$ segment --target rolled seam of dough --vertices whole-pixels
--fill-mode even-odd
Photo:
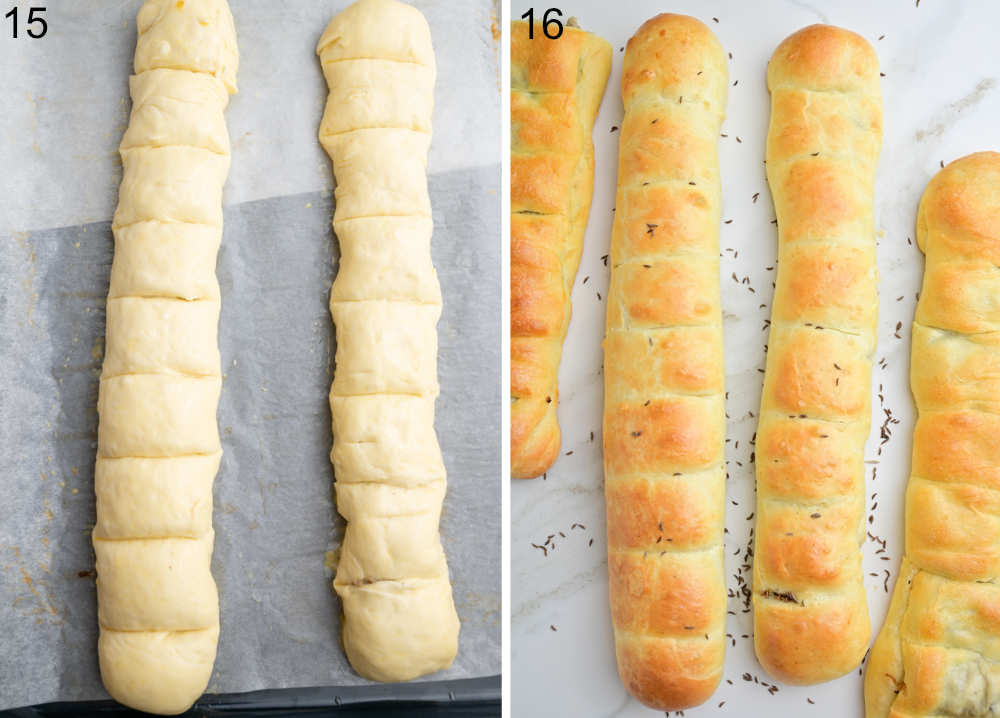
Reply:
[[[332,450],[338,510],[348,522],[333,585],[343,604],[342,639],[347,657],[358,674],[377,681],[404,681],[449,667],[456,655],[459,624],[438,527],[445,487],[445,469],[434,429],[434,403],[438,393],[436,325],[441,313],[440,287],[431,261],[430,242],[433,226],[426,174],[431,125],[435,63],[429,28],[420,11],[395,0],[360,0],[331,19],[316,49],[330,90],[318,137],[332,160],[336,182],[334,228],[340,244],[341,264],[331,292],[330,308],[337,334],[336,371],[330,394],[334,441]]]
[[[99,424],[95,482],[97,519],[93,534],[97,565],[100,668],[104,685],[114,699],[134,709],[163,715],[186,711],[204,691],[211,675],[219,631],[218,595],[210,570],[214,533],[212,526],[212,484],[222,454],[215,414],[222,383],[217,337],[220,302],[214,264],[222,233],[222,191],[230,163],[230,145],[223,112],[236,88],[237,48],[233,21],[226,0],[148,0],[139,11],[134,73],[129,82],[134,107],[121,146],[123,177],[112,227],[116,245],[108,298],[106,348],[98,399]]]

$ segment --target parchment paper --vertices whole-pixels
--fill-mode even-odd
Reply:
[[[313,47],[330,17],[348,1],[302,2],[231,0],[241,50],[240,89],[227,112],[234,157],[225,196],[225,231],[218,267],[223,303],[219,337],[225,378],[218,417],[225,452],[215,486],[215,551],[212,570],[220,589],[222,632],[210,692],[239,692],[266,688],[364,684],[347,663],[339,645],[339,607],[324,566],[324,553],[339,542],[343,526],[333,507],[328,398],[335,346],[326,300],[336,270],[331,167],[315,138],[327,92]],[[135,43],[134,16],[141,2],[99,2],[49,3],[45,38],[0,40],[3,142],[0,146],[0,282],[0,520],[0,709],[46,701],[103,698],[96,660],[96,610],[90,530],[94,521],[93,473],[97,419],[95,407],[104,336],[104,306],[113,246],[109,224],[122,171],[115,151],[128,118],[127,82]],[[433,251],[444,294],[439,357],[441,387],[436,423],[450,479],[441,528],[463,630],[454,667],[424,680],[495,675],[500,671],[499,348],[499,117],[498,50],[490,28],[497,10],[491,1],[452,3],[416,0],[431,24],[438,64],[434,136],[429,168],[435,223]]]

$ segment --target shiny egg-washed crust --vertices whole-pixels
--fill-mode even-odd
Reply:
[[[717,144],[726,103],[727,69],[724,51],[710,30],[695,18],[664,13],[646,22],[628,42],[624,60],[622,91],[625,110],[620,139],[616,213],[610,252],[611,276],[604,347],[605,361],[604,453],[611,611],[619,672],[627,691],[649,707],[667,711],[689,708],[708,700],[721,678],[724,654],[726,603],[723,558],[724,504],[724,368],[719,270],[720,187]]]
[[[792,34],[778,46],[768,66],[767,80],[772,102],[765,166],[779,227],[778,266],[756,447],[757,498],[753,590],[755,651],[769,674],[790,684],[810,684],[831,680],[857,667],[864,655],[870,633],[860,549],[864,536],[864,445],[869,432],[872,357],[877,337],[877,270],[873,207],[874,181],[882,129],[878,60],[870,44],[852,31],[816,24]]]
[[[951,162],[930,181],[918,209],[917,243],[926,256],[923,285],[913,324],[911,359],[911,386],[918,412],[905,510],[905,554],[885,622],[872,649],[865,676],[866,718],[937,716],[993,716],[1000,713],[1000,501],[1000,396],[997,378],[1000,374],[1000,274],[1000,153],[982,152]]]
[[[540,22],[535,24],[533,40],[528,37],[528,23],[517,21],[511,25],[511,418],[511,475],[516,478],[534,478],[545,472],[559,455],[560,433],[557,419],[558,369],[570,315],[570,295],[578,267],[593,188],[593,148],[591,133],[610,70],[611,49],[606,40],[568,25],[558,41],[545,38]]]

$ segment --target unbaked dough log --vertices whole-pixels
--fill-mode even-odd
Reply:
[[[330,308],[337,334],[336,371],[330,394],[334,441],[332,452],[338,510],[348,522],[333,587],[341,598],[344,612],[342,638],[348,659],[359,674],[377,681],[404,681],[448,667],[456,654],[459,625],[438,527],[445,490],[445,469],[434,428],[434,403],[438,392],[436,327],[441,311],[440,287],[431,261],[430,242],[433,226],[426,174],[431,125],[435,63],[429,29],[420,11],[395,0],[360,0],[332,18],[317,47],[330,92],[319,133],[320,142],[332,159],[336,181],[334,227],[340,243],[340,268],[331,292]]]
[[[230,147],[223,112],[235,87],[237,52],[233,21],[225,0],[148,0],[139,11],[135,71],[129,82],[134,107],[122,142],[123,178],[113,224],[115,251],[108,297],[106,347],[98,398],[99,426],[95,481],[97,520],[93,533],[97,570],[100,667],[105,688],[120,703],[152,713],[173,714],[185,711],[205,689],[211,674],[219,630],[218,596],[210,570],[214,533],[212,527],[212,485],[222,454],[215,414],[222,385],[217,335],[220,308],[219,289],[214,270],[222,233],[221,196],[230,161]]]
[[[766,71],[772,106],[765,165],[778,221],[779,260],[756,445],[757,504],[753,573],[754,643],[758,658],[769,674],[794,685],[829,681],[854,669],[863,658],[870,634],[860,549],[864,538],[864,445],[869,432],[872,359],[877,335],[878,279],[874,217],[874,180],[883,129],[878,60],[870,44],[855,33],[828,25],[814,25],[792,34],[778,46]]]
[[[913,323],[911,358],[911,386],[918,414],[914,429],[911,471],[905,499],[905,552],[885,622],[871,650],[865,676],[866,718],[894,716],[993,716],[1000,710],[1000,465],[1000,275],[1000,152],[979,152],[954,161],[936,174],[927,187],[917,213],[916,242],[926,256],[923,284]]]
[[[644,23],[627,43],[621,89],[625,109],[620,138],[616,211],[610,251],[611,272],[604,351],[605,390],[604,449],[610,603],[619,673],[628,691],[646,705],[666,712],[692,707],[707,700],[721,679],[725,646],[726,597],[723,549],[725,494],[724,448],[725,444],[724,370],[719,267],[721,192],[717,143],[725,111],[728,75],[724,50],[705,24],[685,15],[661,14]]]

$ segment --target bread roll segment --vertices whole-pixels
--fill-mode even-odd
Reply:
[[[912,326],[911,387],[918,411],[905,509],[905,552],[885,622],[873,646],[865,674],[866,718],[995,715],[1000,700],[1000,589],[995,582],[1000,572],[1000,437],[995,368],[1000,365],[1000,324],[982,309],[995,306],[1000,292],[1000,277],[996,270],[1000,249],[1000,152],[979,152],[951,162],[928,183],[917,213],[917,243],[926,256],[923,285]],[[983,278],[981,284],[965,281],[973,277]]]
[[[341,599],[344,615],[341,637],[351,666],[362,676],[377,681],[404,681],[449,667],[458,651],[459,622],[438,527],[445,487],[445,468],[434,428],[434,403],[438,394],[436,326],[441,312],[441,294],[429,251],[433,225],[426,173],[432,114],[435,61],[428,24],[418,10],[396,0],[358,0],[330,20],[317,49],[330,91],[318,139],[331,158],[337,185],[333,227],[340,243],[341,262],[329,301],[337,336],[336,370],[330,393],[334,442],[332,450],[338,510],[348,522],[333,587]]]
[[[546,472],[558,455],[561,439],[557,416],[559,363],[570,316],[570,296],[580,259],[593,188],[594,161],[591,133],[610,70],[612,49],[604,39],[567,25],[558,41],[545,38],[541,23],[535,23],[533,40],[526,21],[511,22],[511,299],[511,473],[514,478],[534,478]]]
[[[719,268],[720,189],[717,144],[726,105],[727,71],[725,52],[709,29],[695,18],[664,13],[646,22],[627,43],[622,86],[625,114],[620,137],[616,212],[611,245],[611,275],[604,346],[605,387],[604,456],[611,610],[619,672],[628,691],[646,705],[664,712],[688,708],[706,701],[721,679],[724,654],[726,603],[723,557],[725,410]]]
[[[778,269],[756,446],[757,496],[753,591],[755,652],[769,674],[793,685],[831,680],[855,668],[864,656],[870,631],[859,548],[864,540],[864,446],[870,427],[871,368],[877,333],[877,275],[873,205],[875,173],[882,127],[878,60],[869,43],[852,31],[816,24],[792,34],[779,45],[768,66],[767,79],[772,101],[766,167],[778,223]]]
[[[97,519],[92,538],[96,556],[100,668],[104,686],[114,699],[134,709],[163,714],[183,713],[203,693],[211,675],[219,632],[218,593],[210,570],[213,545],[212,484],[222,456],[216,414],[222,381],[217,336],[220,307],[215,262],[222,235],[222,193],[230,162],[230,144],[223,114],[230,94],[236,92],[237,48],[232,18],[226,0],[147,1],[139,11],[134,73],[130,80],[133,105],[128,128],[120,144],[124,173],[112,227],[115,249],[108,297],[106,347],[98,398],[99,427],[95,483]]]

